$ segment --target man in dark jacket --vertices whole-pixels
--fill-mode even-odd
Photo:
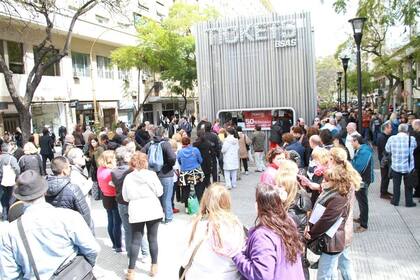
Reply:
[[[50,162],[53,160],[54,156],[54,141],[52,137],[50,136],[48,128],[44,127],[42,132],[44,136],[41,136],[39,141],[41,150],[40,151],[41,157],[42,155],[43,165],[43,171],[45,175],[46,173],[46,163],[48,158]]]
[[[392,134],[392,126],[390,121],[388,121],[383,124],[382,128],[382,132],[379,133],[376,140],[377,146],[378,157],[380,165],[381,173],[380,196],[380,198],[385,199],[392,199],[392,194],[388,192],[388,188],[390,179],[389,175],[390,161],[390,155],[385,151],[385,147],[387,142],[389,138]],[[387,163],[386,160],[382,161],[384,157],[388,158]]]
[[[361,225],[355,229],[355,232],[360,233],[366,231],[368,227],[368,215],[369,211],[368,202],[368,189],[369,185],[373,182],[374,178],[373,161],[373,150],[368,144],[364,144],[363,136],[359,135],[353,135],[352,138],[352,143],[355,153],[352,163],[353,167],[358,171],[362,178],[362,185],[358,191],[356,191],[356,198],[358,202],[359,206],[360,218],[355,220],[357,222]]]
[[[70,181],[71,168],[69,163],[65,157],[60,156],[53,159],[51,163],[51,168],[53,176],[47,176],[48,188],[45,197],[47,202],[56,207],[71,209],[80,213],[90,228],[91,226],[91,216],[89,207],[79,186],[72,184]]]
[[[221,144],[218,137],[215,133],[211,131],[212,126],[210,122],[206,122],[205,124],[204,122],[204,127],[205,131],[203,135],[203,139],[204,139],[210,143],[211,147],[212,164],[211,169],[213,179],[213,183],[218,181],[218,165],[217,161],[221,156]]]
[[[142,147],[144,147],[150,140],[150,136],[146,129],[146,125],[143,123],[141,124],[140,124],[136,132],[135,137],[136,142]]]
[[[418,177],[419,177],[417,184],[415,188],[414,196],[412,197],[420,197],[420,119],[414,119],[412,123],[413,133],[412,131],[412,136],[414,136],[416,140],[417,146],[413,153],[414,157],[415,169],[416,167]]]
[[[163,157],[163,166],[157,174],[161,183],[163,187],[163,194],[160,198],[161,203],[165,214],[165,223],[171,222],[173,218],[172,200],[173,186],[173,180],[174,174],[173,167],[176,161],[176,156],[172,148],[170,143],[163,136],[166,130],[162,127],[158,127],[155,132],[155,136],[154,136],[152,141],[148,143],[143,147],[142,152],[148,154],[151,145],[160,143],[162,149]]]

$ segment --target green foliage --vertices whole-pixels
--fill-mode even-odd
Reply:
[[[337,71],[343,71],[338,61],[333,56],[329,56],[318,60],[317,59],[316,66],[317,91],[320,98],[320,106],[331,106],[335,102],[333,93],[337,91],[336,78],[337,80]]]
[[[111,56],[114,63],[123,68],[127,68],[136,67],[140,69],[149,69],[154,72],[161,72],[161,78],[175,84],[183,90],[173,87],[173,93],[185,95],[188,90],[192,90],[195,85],[197,77],[195,51],[195,40],[192,34],[191,29],[193,25],[201,21],[215,18],[218,14],[215,10],[210,8],[202,10],[199,9],[198,5],[191,5],[183,3],[175,3],[170,9],[168,17],[159,23],[149,19],[145,19],[136,25],[140,44],[134,47],[128,47],[120,48],[113,52]]]
[[[391,0],[387,1],[381,0],[359,0],[359,7],[358,16],[363,16],[370,13],[376,13],[377,8],[380,12],[385,12],[382,16],[377,19],[380,21],[387,21],[395,23],[400,21],[403,25],[410,26],[415,25],[417,21],[416,17],[420,16],[420,1],[416,0]],[[342,13],[342,14],[346,13],[347,9],[347,5],[350,0],[336,0],[333,4],[334,9],[338,14]],[[387,10],[382,10],[384,6]]]
[[[367,95],[365,94],[371,93],[374,89],[378,87],[377,83],[372,81],[373,76],[370,72],[362,70],[362,94]],[[351,71],[347,73],[347,76],[348,92],[357,95],[358,84],[357,81],[357,71]]]

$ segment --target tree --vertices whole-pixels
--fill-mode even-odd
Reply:
[[[137,25],[139,41],[139,45],[134,47],[126,48],[120,48],[114,51],[111,56],[112,60],[120,67],[143,69],[147,69],[152,71],[161,73],[161,79],[169,82],[171,92],[182,96],[184,100],[184,105],[181,109],[181,115],[186,110],[188,92],[193,90],[197,79],[195,48],[195,40],[192,34],[191,29],[194,24],[198,22],[216,17],[218,13],[213,9],[209,8],[201,10],[198,5],[192,5],[181,3],[175,3],[170,9],[168,17],[164,19],[161,23],[156,22],[150,19],[145,19]],[[129,53],[136,53],[136,55],[129,57]],[[149,95],[146,96],[144,103]]]
[[[403,77],[401,76],[400,63],[394,60],[389,50],[386,50],[385,45],[389,29],[398,24],[405,26],[414,26],[417,22],[417,18],[420,14],[420,2],[413,0],[393,0],[389,1],[377,0],[360,0],[357,15],[363,17],[367,17],[361,48],[364,52],[368,54],[375,65],[372,72],[373,76],[380,77],[385,77],[388,81],[388,88],[385,100],[388,104],[395,89],[403,82]],[[345,13],[348,0],[336,0],[333,5],[337,13]],[[338,52],[344,48],[353,44],[353,38],[349,38],[346,42],[341,45]]]
[[[0,4],[4,11],[8,12],[11,20],[21,18],[20,11],[29,12],[34,18],[41,17],[45,19],[45,33],[41,42],[35,47],[38,51],[35,57],[34,65],[28,75],[24,97],[20,95],[13,80],[13,72],[9,68],[1,54],[0,55],[0,69],[4,76],[8,91],[18,112],[24,141],[28,140],[31,133],[31,116],[30,108],[35,92],[48,68],[58,62],[64,57],[68,55],[72,37],[73,29],[78,19],[98,4],[100,4],[115,11],[119,6],[120,0],[86,0],[74,11],[67,31],[63,47],[57,51],[57,46],[53,43],[52,34],[54,27],[53,16],[60,10],[59,1],[49,0],[39,0],[35,1],[25,0],[0,0]]]
[[[337,72],[341,70],[337,60],[332,56],[327,56],[327,57],[316,60],[316,70],[317,88],[318,96],[320,97],[319,104],[320,108],[330,108],[335,106],[337,100],[335,100],[333,92],[337,92],[337,86],[336,82],[337,76]]]

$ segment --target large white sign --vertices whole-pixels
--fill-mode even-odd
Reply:
[[[210,39],[210,44],[212,45],[233,44],[245,42],[254,42],[272,40],[276,48],[291,47],[295,47],[297,43],[296,37],[297,35],[297,29],[295,21],[280,21],[260,23],[251,24],[243,26],[234,26],[218,28],[212,28],[206,30]]]

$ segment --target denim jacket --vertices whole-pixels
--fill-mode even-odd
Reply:
[[[61,264],[71,260],[76,254],[83,255],[92,266],[95,264],[96,258],[100,248],[88,226],[80,214],[70,209],[56,208],[49,204],[44,202],[32,205],[27,207],[22,218],[22,222],[35,263],[41,279],[50,279],[53,274]],[[33,271],[30,265],[27,253],[19,234],[17,224],[17,220],[7,225],[9,227],[0,235],[0,279],[35,279]]]

